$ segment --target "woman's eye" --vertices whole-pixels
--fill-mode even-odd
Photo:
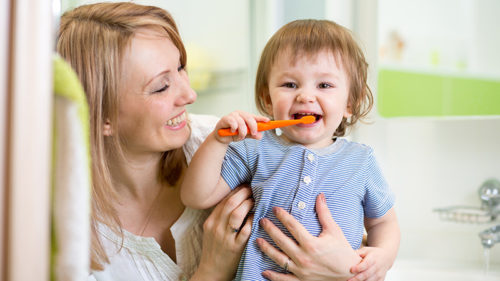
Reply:
[[[185,70],[185,65],[180,65],[177,70],[179,71],[177,72],[182,72],[180,71]]]
[[[333,86],[332,84],[326,83],[321,83],[317,86],[320,88],[324,89],[328,88],[332,88]]]
[[[291,82],[287,82],[285,83],[281,86],[288,88],[293,88],[293,89],[297,88],[297,85],[295,83]]]
[[[160,93],[166,91],[169,87],[168,83],[167,85],[166,83],[163,87],[157,90],[153,91],[153,93]]]

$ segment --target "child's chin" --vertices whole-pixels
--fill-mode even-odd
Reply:
[[[296,133],[284,133],[285,137],[290,141],[294,143],[305,145],[308,145],[313,144],[316,142],[315,137],[309,134],[300,134],[300,135]]]

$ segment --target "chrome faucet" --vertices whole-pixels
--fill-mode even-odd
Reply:
[[[497,218],[500,213],[500,182],[495,179],[489,179],[481,185],[479,191],[479,195],[482,202],[483,207],[489,210],[493,220]],[[492,248],[496,243],[500,243],[500,224],[489,228],[479,233],[482,245],[486,249]]]
[[[500,243],[500,225],[496,225],[481,232],[479,234],[483,247],[488,249],[493,247],[496,243]]]
[[[500,214],[500,181],[493,179],[489,179],[482,184],[478,191],[480,199],[482,203],[483,208],[489,210],[491,215],[493,216],[493,220],[497,218],[495,217]]]

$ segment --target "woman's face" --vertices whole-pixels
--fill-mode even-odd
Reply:
[[[166,32],[162,30],[143,29],[136,33],[124,54],[122,67],[123,71],[118,89],[119,93],[119,108],[118,129],[120,133],[123,147],[127,153],[140,154],[154,153],[166,151],[181,147],[189,139],[190,131],[187,125],[186,110],[185,105],[193,103],[196,99],[196,93],[191,89],[185,68],[180,63],[180,55],[179,51],[169,38]]]

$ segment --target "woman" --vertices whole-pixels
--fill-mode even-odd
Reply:
[[[188,162],[198,146],[213,128],[216,120],[207,116],[187,116],[185,105],[195,102],[196,94],[190,87],[186,71],[186,53],[175,23],[169,13],[159,8],[128,3],[100,3],[79,7],[62,15],[57,46],[57,50],[75,69],[86,91],[90,109],[92,173],[93,186],[92,203],[92,248],[90,280],[227,280],[231,280],[250,232],[250,223],[243,221],[253,205],[249,188],[238,188],[210,212],[189,209],[182,205],[178,189]],[[261,244],[263,252],[284,265],[291,271],[302,280],[320,277],[348,276],[350,265],[355,265],[360,258],[352,251],[319,199],[319,216],[323,216],[325,235],[319,238],[309,237],[296,221],[285,212],[278,216],[288,226],[296,228],[305,245],[298,245],[271,225],[263,226],[285,252],[280,251],[267,244]],[[286,276],[269,272],[265,276],[273,280],[298,280],[292,275]],[[356,262],[347,263],[346,256],[357,258]],[[237,233],[233,232],[231,226],[242,225]],[[331,256],[318,255],[318,249]],[[343,253],[333,258],[331,253]]]

